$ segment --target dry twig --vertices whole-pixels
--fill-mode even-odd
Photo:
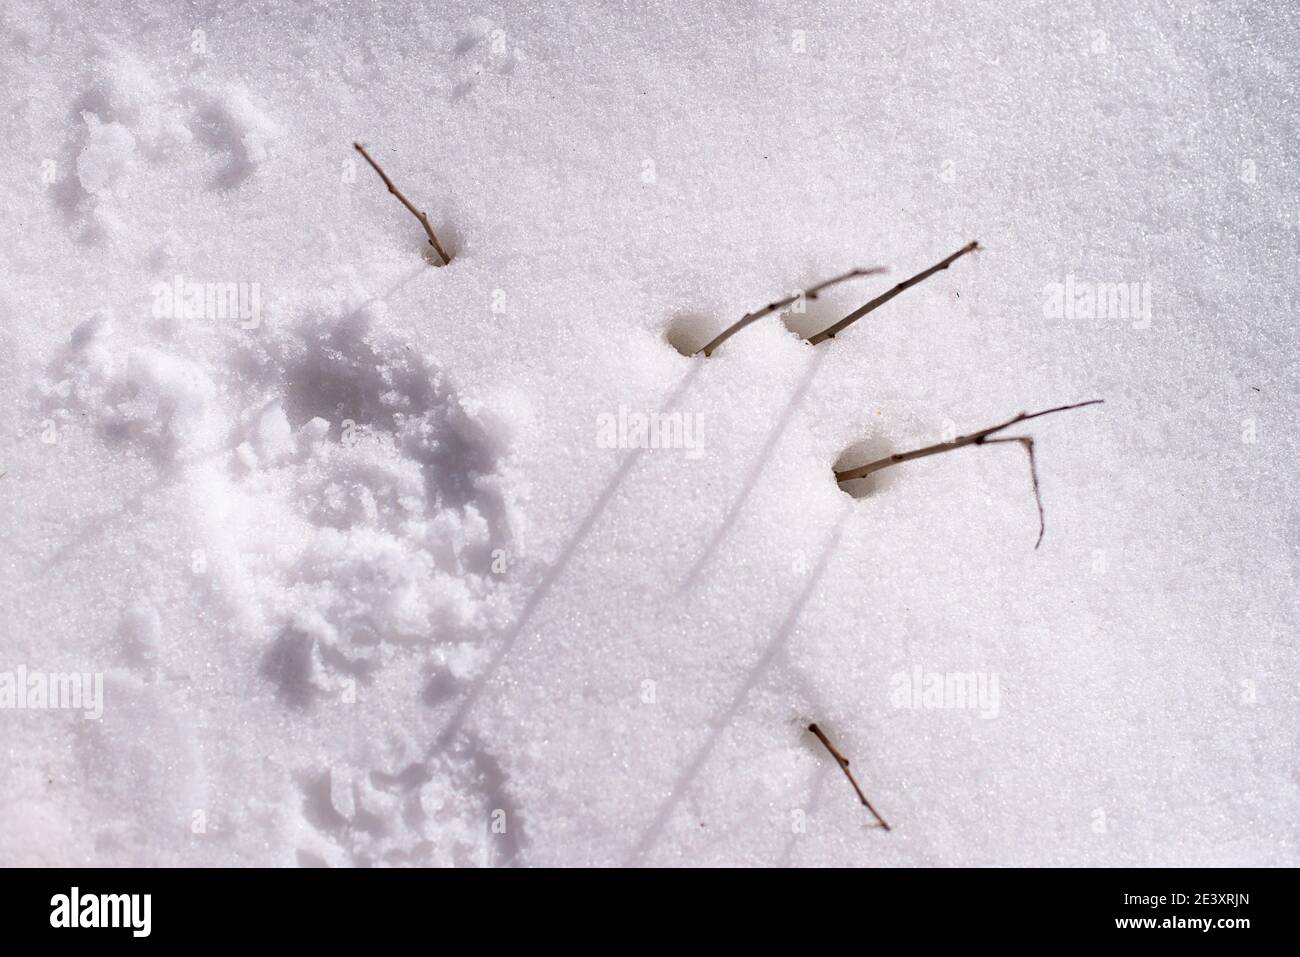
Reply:
[[[1040,529],[1035,549],[1041,544],[1045,530],[1045,523],[1032,436],[990,437],[1012,426],[1028,420],[1060,412],[1103,403],[1102,398],[1056,407],[1033,413],[1021,413],[1000,424],[944,442],[885,457],[855,468],[835,472],[837,482],[841,484],[863,478],[890,466],[967,446],[1012,442],[1018,442],[1026,449],[1029,459],[1033,487],[1040,520]]]
[[[445,265],[449,264],[450,259],[439,242],[430,224],[427,214],[416,208],[394,184],[383,170],[359,142],[354,142],[354,147],[363,157],[379,176],[387,188],[412,214],[422,225],[427,235],[429,244],[433,247]]]
[[[836,761],[848,779],[862,804],[868,809],[878,822],[880,827],[887,831],[892,830],[889,826],[868,800],[849,768],[849,761],[835,747],[816,723],[808,725],[808,730],[817,737]]]
[[[910,287],[919,283],[935,273],[947,269],[951,263],[962,256],[979,248],[978,241],[972,241],[953,254],[925,270],[899,283],[887,292],[867,303],[826,329],[808,338],[808,342],[813,345],[832,338],[853,323],[886,303]]]
[[[871,267],[854,269],[784,299],[771,303],[759,310],[746,314],[695,353],[707,357],[729,338],[756,320],[787,307],[797,301],[801,295],[807,300],[815,300],[820,292],[829,287],[848,280],[882,273],[886,271],[884,267]]]

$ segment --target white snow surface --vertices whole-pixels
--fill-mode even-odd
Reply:
[[[1290,3],[572,3],[12,3],[0,7],[5,175],[0,181],[0,395],[8,412],[0,454],[0,671],[102,674],[102,718],[67,709],[0,709],[0,864],[401,865],[1298,865],[1296,398],[1300,12]],[[856,499],[837,488],[832,468],[950,438],[1035,409],[1094,398],[1106,404],[1033,421],[1047,526],[1041,549],[1025,454],[1015,444],[965,449],[888,469]],[[798,314],[766,317],[705,359],[681,355],[751,309],[850,268],[882,265],[890,274],[837,285]],[[820,328],[973,238],[983,247],[815,349],[789,330]],[[669,410],[699,429],[697,448],[609,448],[600,423]],[[1069,283],[1141,283],[1151,316],[1054,314],[1050,300]],[[899,694],[916,675],[971,675],[998,694],[978,708]],[[350,147],[359,140],[430,219],[453,261],[437,267],[420,228]],[[807,724],[823,726],[893,830],[878,829]]]

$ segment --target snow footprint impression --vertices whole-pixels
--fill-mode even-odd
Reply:
[[[238,604],[251,666],[274,691],[280,707],[333,728],[348,745],[329,765],[296,768],[304,819],[326,838],[299,851],[302,862],[490,863],[518,853],[518,824],[506,841],[486,837],[491,816],[510,806],[496,760],[467,735],[459,735],[430,760],[428,747],[439,705],[456,697],[486,662],[490,639],[509,613],[500,578],[519,543],[519,522],[511,496],[509,430],[489,409],[458,394],[435,363],[379,330],[384,304],[371,300],[336,321],[314,312],[287,333],[271,331],[241,358],[243,382],[218,385],[198,364],[155,348],[115,349],[112,316],[101,311],[78,327],[64,353],[51,365],[44,406],[59,421],[87,421],[111,444],[134,447],[156,462],[159,474],[186,487],[200,550],[224,594]],[[141,664],[138,675],[119,675],[117,693],[165,709],[165,701],[138,684],[150,674]]]
[[[520,829],[497,762],[471,735],[461,735],[430,760],[426,727],[436,727],[437,706],[456,697],[483,666],[492,634],[503,625],[509,609],[499,587],[507,558],[516,552],[519,524],[508,489],[516,488],[509,466],[508,432],[487,408],[461,397],[433,362],[379,331],[383,304],[370,301],[327,328],[307,321],[283,346],[273,365],[285,369],[282,394],[268,401],[249,419],[248,438],[237,450],[271,523],[287,513],[298,530],[278,533],[248,559],[252,572],[271,581],[263,600],[277,633],[259,668],[286,707],[305,712],[374,700],[382,750],[359,740],[344,769],[314,769],[300,774],[306,818],[329,840],[324,851],[303,850],[302,860],[334,863],[330,848],[342,848],[348,863],[502,863],[519,853]],[[391,728],[381,709],[396,706],[403,715],[400,728]],[[509,826],[492,832],[493,817],[510,813]]]
[[[492,864],[512,860],[522,848],[523,835],[496,759],[466,730],[429,755],[447,709],[481,671],[509,609],[503,572],[522,552],[517,500],[525,486],[511,470],[511,426],[491,405],[462,396],[436,362],[386,330],[408,324],[385,316],[388,306],[353,281],[298,297],[271,321],[250,324],[233,315],[225,328],[207,329],[197,358],[182,287],[162,315],[117,316],[107,307],[84,319],[48,366],[37,397],[44,417],[60,430],[89,428],[111,449],[131,450],[154,467],[158,485],[179,489],[189,508],[181,520],[194,559],[193,580],[228,635],[208,648],[218,675],[202,688],[160,649],[166,606],[129,608],[122,628],[133,650],[109,676],[107,694],[134,724],[167,730],[145,745],[109,716],[84,751],[88,765],[132,767],[170,797],[165,813],[132,799],[125,779],[104,797],[118,807],[140,806],[136,829],[169,852],[192,843],[189,816],[227,792],[226,818],[238,818],[258,841],[242,804],[269,806],[277,844],[296,846],[300,864]],[[72,110],[82,128],[68,144],[69,175],[51,195],[83,242],[109,244],[130,208],[118,180],[161,175],[154,160],[181,146],[198,145],[217,171],[213,189],[236,192],[274,153],[278,127],[240,87],[163,90],[138,62],[99,54],[88,88]],[[203,744],[254,733],[268,736],[237,760],[252,762],[236,779],[261,781],[256,794],[240,794],[205,761]],[[249,730],[252,707],[276,716],[278,730]],[[164,257],[145,256],[159,289],[172,279]],[[123,833],[112,838],[125,854],[140,836]],[[75,532],[69,547],[103,528]],[[509,813],[509,828],[493,825]]]

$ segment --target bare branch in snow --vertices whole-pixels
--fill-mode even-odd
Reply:
[[[808,726],[808,730],[817,737],[836,761],[851,784],[860,801],[870,812],[885,831],[892,830],[889,826],[868,800],[849,768],[849,761],[836,749],[827,736],[815,722]]]
[[[1045,530],[1045,523],[1036,464],[1033,439],[1027,436],[991,438],[997,433],[1025,421],[1060,412],[1103,403],[1102,398],[1052,408],[1033,413],[1021,413],[997,425],[958,437],[949,442],[939,443],[903,453],[897,453],[851,469],[835,472],[837,482],[841,484],[863,478],[890,466],[973,445],[984,445],[1007,442],[1018,442],[1026,449],[1029,459],[1033,487],[1040,520],[1040,528],[1035,550],[1040,546]]]
[[[870,301],[831,326],[806,339],[810,344],[815,345],[832,338],[856,321],[883,305],[910,287],[919,283],[935,273],[947,269],[951,263],[962,256],[979,248],[978,241],[972,241],[953,254],[925,270],[895,285],[892,289]]]
[[[719,334],[711,341],[696,352],[697,355],[709,356],[723,343],[732,336],[756,320],[783,309],[797,301],[801,295],[808,300],[816,299],[819,293],[829,287],[848,280],[882,273],[887,270],[883,267],[871,267],[854,269],[786,298],[769,304],[761,309],[747,314]]]
[[[1038,549],[1045,533],[1045,520],[1044,511],[1041,499],[1040,486],[1037,472],[1034,441],[1031,436],[1016,436],[1014,437],[988,438],[982,444],[990,444],[1016,442],[1022,445],[1026,451],[1029,462],[1033,490],[1040,523],[1040,527],[1034,548]]]
[[[354,147],[363,157],[379,176],[390,193],[394,195],[422,225],[427,235],[429,243],[441,258],[443,265],[449,264],[450,259],[439,242],[430,224],[427,214],[414,206],[401,191],[397,189],[389,177],[359,142],[354,142]]]

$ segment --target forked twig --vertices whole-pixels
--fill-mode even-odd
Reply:
[[[815,345],[832,338],[853,323],[886,303],[910,287],[923,281],[934,273],[945,270],[958,258],[979,248],[978,241],[972,241],[953,254],[925,270],[895,285],[892,289],[870,301],[831,326],[806,339],[810,344]]]
[[[890,466],[972,445],[982,445],[1006,442],[1018,442],[1026,449],[1029,459],[1034,492],[1040,521],[1040,528],[1035,550],[1041,543],[1045,530],[1045,523],[1032,436],[1022,436],[991,438],[995,434],[1019,423],[1051,414],[1103,403],[1102,398],[1052,408],[1033,413],[1021,413],[1000,424],[944,442],[903,453],[897,453],[852,469],[834,472],[839,484],[863,478]]]
[[[359,142],[354,142],[354,147],[363,157],[379,176],[390,193],[394,195],[417,219],[422,225],[427,235],[429,244],[435,249],[442,261],[443,265],[449,264],[450,259],[439,242],[430,224],[427,214],[416,208],[398,188],[393,183],[389,177]]]
[[[861,803],[868,809],[878,822],[880,827],[887,831],[892,830],[889,826],[868,800],[849,768],[849,761],[835,747],[816,723],[808,725],[808,730],[817,737],[836,761],[854,789]]]
[[[810,300],[816,299],[819,292],[831,286],[852,279],[886,272],[885,267],[871,267],[854,269],[786,298],[769,304],[763,308],[743,316],[695,353],[707,357],[729,338],[756,320],[787,307],[797,301],[801,297]]]

